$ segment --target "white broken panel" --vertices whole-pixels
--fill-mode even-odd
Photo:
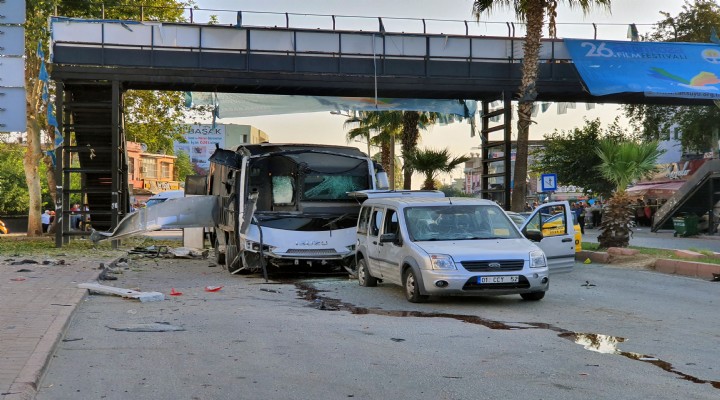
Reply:
[[[141,292],[129,289],[120,288],[98,284],[99,283],[82,283],[77,286],[82,289],[87,289],[92,292],[115,295],[126,298],[136,299],[142,302],[162,301],[165,299],[163,294],[159,292]]]

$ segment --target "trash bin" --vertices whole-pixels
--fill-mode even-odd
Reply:
[[[673,218],[673,223],[675,231],[674,236],[681,236],[685,237],[699,234],[698,233],[698,223],[699,219],[696,214],[688,213],[679,214]]]

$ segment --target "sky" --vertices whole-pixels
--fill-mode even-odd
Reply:
[[[461,21],[473,21],[470,0],[410,0],[398,1],[376,0],[351,1],[343,0],[242,0],[196,0],[198,7],[215,11],[194,11],[194,21],[201,23],[211,15],[217,15],[221,23],[235,23],[237,10],[243,10],[243,25],[269,26],[285,24],[285,16],[270,13],[286,13],[306,14],[302,16],[291,16],[291,26],[331,28],[330,19],[307,14],[354,16],[355,18],[336,18],[337,29],[354,29],[377,30],[377,19],[356,17],[383,17],[387,31],[422,32],[422,23],[414,19],[425,19],[429,33],[464,33],[465,26]],[[563,5],[558,8],[558,37],[592,38],[593,32],[592,23],[597,23],[598,39],[626,40],[628,24],[635,23],[641,34],[648,31],[651,25],[662,19],[661,10],[675,15],[681,11],[684,0],[614,0],[611,12],[601,9],[595,9],[585,17],[580,10],[571,10]],[[324,112],[315,113],[220,119],[217,123],[232,123],[253,125],[268,134],[272,142],[299,142],[356,146],[366,152],[366,145],[362,143],[349,143],[345,141],[344,117]],[[599,118],[608,125],[620,114],[620,105],[599,105],[588,111],[584,104],[578,104],[577,108],[559,116],[554,105],[548,112],[539,114],[531,128],[530,139],[542,139],[543,134],[558,130],[570,130],[583,124],[583,120]],[[479,137],[470,137],[470,126],[464,122],[442,126],[434,126],[423,132],[419,147],[447,148],[456,156],[478,153]],[[506,22],[516,21],[513,12],[499,9],[481,19],[481,23],[470,22],[470,35],[502,35],[506,33]],[[453,178],[462,178],[462,167],[439,179],[447,183]],[[519,27],[516,35],[521,36],[523,31]],[[415,184],[421,180],[414,176]]]

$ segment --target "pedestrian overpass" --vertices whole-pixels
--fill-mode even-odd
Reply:
[[[326,96],[441,99],[468,99],[481,101],[483,178],[482,191],[484,198],[495,192],[504,195],[505,205],[509,207],[511,109],[510,104],[520,84],[524,40],[510,35],[506,37],[385,32],[380,18],[377,31],[355,31],[267,26],[217,25],[135,21],[86,20],[55,17],[51,21],[52,78],[57,86],[55,107],[64,142],[57,153],[60,167],[56,168],[61,214],[55,245],[60,246],[74,234],[69,227],[70,193],[79,193],[86,196],[94,229],[112,229],[129,210],[128,171],[123,124],[123,92],[130,89]],[[586,90],[562,40],[547,39],[542,42],[536,100],[562,102],[692,104],[701,101],[622,93],[596,97]],[[504,177],[505,188],[489,189],[488,178]],[[81,174],[82,189],[70,189],[71,174]],[[504,164],[503,173],[489,174],[491,163]],[[70,167],[70,156],[76,152],[80,162],[80,168]],[[490,110],[490,102],[503,101],[503,108]],[[493,117],[503,117],[500,125],[490,122]],[[505,156],[489,158],[500,152]]]

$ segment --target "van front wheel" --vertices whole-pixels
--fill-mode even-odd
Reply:
[[[377,278],[371,276],[368,269],[367,264],[365,259],[359,259],[357,262],[357,275],[360,286],[369,287],[373,287],[377,286],[377,282],[378,282]]]
[[[405,273],[403,278],[405,295],[407,300],[413,303],[420,303],[426,301],[430,296],[420,294],[419,285],[415,272],[412,268],[408,268]]]

